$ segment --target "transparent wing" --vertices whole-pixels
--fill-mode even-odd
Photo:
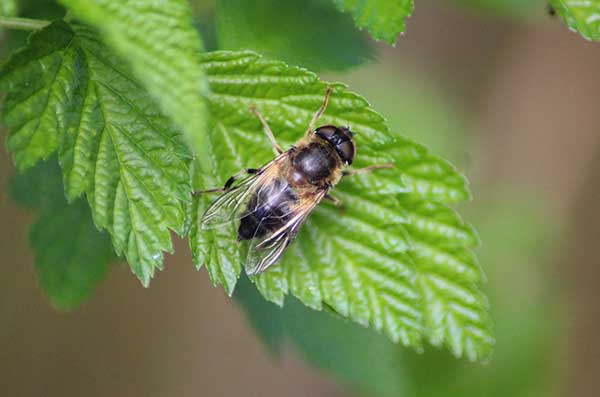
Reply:
[[[242,204],[246,202],[261,181],[261,174],[245,175],[239,182],[228,191],[224,193],[211,203],[205,212],[201,221],[202,229],[212,229],[221,227],[229,224],[236,219],[241,208],[243,208]]]
[[[254,238],[249,241],[247,257],[245,265],[247,275],[255,275],[263,272],[279,260],[289,245],[299,232],[301,227],[309,215],[323,198],[328,191],[324,190],[318,193],[310,199],[304,199],[302,203],[296,206],[290,210],[292,216],[286,224],[273,232],[261,238]]]
[[[274,173],[274,166],[284,158],[285,152],[263,167],[258,173],[252,174],[247,174],[242,177],[226,192],[221,195],[208,207],[203,216],[201,222],[201,226],[203,230],[218,228],[229,225],[240,217],[240,212],[245,208],[245,204],[252,197],[253,193],[272,178]]]

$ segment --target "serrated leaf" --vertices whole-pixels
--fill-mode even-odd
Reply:
[[[69,205],[65,199],[62,186],[60,169],[56,163],[51,161],[37,165],[25,173],[13,177],[12,182],[13,197],[19,202],[39,210],[39,216],[30,228],[30,244],[35,254],[35,265],[40,285],[54,306],[61,309],[71,309],[79,304],[90,295],[106,273],[109,263],[115,259],[109,237],[106,233],[102,233],[94,226],[88,205],[81,199]]]
[[[192,252],[192,258],[198,269],[204,265],[213,284],[222,284],[227,294],[231,296],[236,285],[241,269],[241,263],[239,250],[237,245],[230,238],[233,230],[228,233],[222,230],[217,230],[209,232],[201,232],[199,229],[198,220],[210,203],[210,197],[199,197],[194,200],[192,207],[192,223],[190,231],[189,239]],[[214,185],[217,180],[206,177],[198,179],[201,181],[196,186],[207,186],[211,181]]]
[[[125,0],[117,2],[110,0],[60,0],[77,17],[99,29],[107,43],[122,57],[130,63],[134,74],[161,106],[162,110],[171,117],[184,133],[199,157],[199,161],[203,161],[204,156],[206,120],[205,104],[201,96],[207,88],[198,57],[202,47],[199,35],[193,26],[190,6],[186,0]]]
[[[0,90],[8,92],[3,108],[3,119],[10,132],[7,142],[7,148],[13,155],[16,165],[22,170],[29,168],[42,159],[46,159],[57,150],[61,138],[60,131],[66,127],[64,104],[64,87],[77,84],[72,70],[66,67],[62,67],[63,57],[61,50],[69,46],[71,36],[58,29],[47,29],[42,39],[32,38],[26,51],[17,51],[0,71]]]
[[[423,200],[431,200],[443,203],[454,203],[471,200],[471,196],[467,179],[457,171],[455,167],[447,161],[437,156],[430,154],[427,148],[407,138],[398,136],[398,142],[390,150],[398,166],[402,171],[402,179],[406,187],[406,192]]]
[[[19,168],[25,169],[58,150],[68,200],[73,200],[85,193],[91,206],[95,225],[109,231],[117,254],[124,254],[135,273],[146,286],[156,269],[162,267],[163,251],[173,251],[169,229],[184,235],[187,204],[191,189],[188,152],[177,131],[115,56],[101,44],[92,29],[78,25],[71,26],[57,22],[31,36],[29,45],[13,56],[0,72],[0,90],[7,92],[4,110],[4,120],[10,131],[8,146]]]
[[[358,28],[365,29],[377,40],[381,40],[393,45],[396,41],[399,35],[405,31],[406,19],[412,14],[414,7],[413,0],[333,0],[337,7],[342,11],[351,14]]]
[[[311,68],[313,70],[344,70],[374,58],[374,48],[369,44],[367,36],[356,30],[350,16],[340,14],[329,1],[317,0],[256,0],[252,1],[240,0],[218,0],[216,10],[216,23],[218,47],[223,50],[252,50],[274,59],[282,60],[288,63]],[[332,30],[332,21],[336,22]]]
[[[458,356],[466,352],[470,359],[482,358],[489,350],[491,340],[474,336],[491,335],[489,322],[466,321],[467,309],[481,308],[485,312],[485,298],[475,286],[482,278],[478,263],[469,249],[478,242],[474,232],[455,212],[436,202],[456,202],[471,197],[465,180],[449,163],[431,154],[423,147],[388,130],[381,116],[371,110],[365,100],[339,84],[331,84],[334,88],[327,111],[320,120],[321,124],[349,125],[356,134],[357,150],[356,167],[390,161],[396,164],[395,169],[347,178],[335,188],[334,195],[344,202],[343,210],[324,203],[316,209],[280,263],[252,280],[265,298],[281,305],[289,292],[309,307],[319,310],[325,306],[342,316],[381,331],[393,340],[420,349],[423,333],[435,344],[446,343]],[[203,64],[211,89],[208,99],[213,121],[210,137],[214,175],[209,176],[219,185],[242,168],[261,166],[273,157],[260,123],[247,109],[252,103],[266,117],[280,142],[289,145],[302,135],[312,115],[322,102],[327,83],[321,81],[312,73],[277,62],[265,60],[250,52],[215,52],[204,56]],[[226,242],[211,232],[199,231],[198,221],[210,200],[204,199],[195,207],[191,244],[198,265],[207,264],[213,282],[223,284],[230,295],[241,270],[229,254],[221,272],[217,270],[222,259],[212,258],[214,249],[225,253],[236,248],[233,230]],[[202,245],[214,241],[210,249]]]
[[[482,249],[486,264],[493,264],[491,271],[496,274],[488,288],[494,303],[493,308],[498,326],[498,345],[492,361],[484,366],[476,366],[452,359],[445,354],[433,351],[422,355],[398,349],[364,330],[333,318],[327,314],[314,312],[302,307],[293,298],[282,309],[264,302],[243,277],[234,294],[261,340],[277,352],[289,343],[309,363],[329,373],[355,393],[358,386],[366,395],[430,397],[444,395],[451,389],[454,395],[467,396],[541,395],[546,392],[548,380],[556,371],[555,343],[558,337],[557,328],[546,326],[556,322],[557,291],[555,285],[544,270],[555,253],[547,251],[548,241],[556,241],[556,226],[552,224],[550,213],[541,210],[539,200],[524,200],[522,191],[498,195],[498,186],[485,189],[494,193],[491,201],[479,200],[478,221],[486,242]],[[519,273],[518,291],[515,291],[515,278],[501,276]],[[519,360],[513,359],[523,351],[529,351],[528,355]]]
[[[279,130],[281,139],[291,142],[295,141],[297,132],[305,128],[313,114],[322,101],[327,84],[319,81],[316,75],[300,68],[290,68],[280,62],[264,60],[252,52],[215,52],[203,57],[203,67],[210,80],[211,92],[207,97],[210,110],[214,118],[209,136],[210,167],[215,173],[208,178],[219,185],[235,172],[254,163],[261,164],[271,160],[270,150],[248,150],[247,139],[256,148],[262,147],[265,141],[262,135],[255,133],[263,131],[261,125],[248,109],[253,103],[266,115],[285,113],[273,127]],[[380,144],[391,141],[391,137],[384,132],[386,128],[381,117],[367,107],[367,102],[355,94],[349,92],[332,99],[331,106],[339,108],[339,117],[329,121],[341,124],[351,122],[364,137]],[[230,295],[242,267],[230,263],[219,271],[212,271],[212,262],[203,260],[203,243],[214,240],[205,233],[198,233],[195,222],[192,227],[190,240],[197,265],[206,264],[210,273],[218,276],[212,278],[213,282],[223,284]],[[194,216],[201,216],[210,198],[201,198],[205,205],[198,206]],[[289,95],[293,88],[302,90],[301,95]],[[210,186],[210,182],[198,183],[197,187]],[[343,85],[337,85],[337,89],[340,93]],[[289,112],[293,112],[293,117],[288,117]],[[280,104],[282,94],[286,96]]]
[[[550,0],[550,4],[554,7],[556,11],[571,30],[577,32],[587,40],[596,41],[600,40],[600,0]]]

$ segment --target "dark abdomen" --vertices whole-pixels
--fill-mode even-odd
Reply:
[[[291,212],[291,206],[296,202],[297,198],[292,188],[283,179],[276,179],[272,185],[263,187],[251,197],[245,210],[241,218],[238,230],[238,238],[241,240],[249,240],[253,238],[260,238],[279,229],[287,223],[293,216]]]

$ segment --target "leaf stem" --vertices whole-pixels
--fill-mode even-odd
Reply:
[[[50,21],[44,20],[25,18],[16,18],[0,17],[0,27],[10,29],[23,30],[30,31],[39,30],[50,24]]]

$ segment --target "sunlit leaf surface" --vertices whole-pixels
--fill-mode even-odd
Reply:
[[[466,181],[448,162],[429,153],[426,148],[387,129],[381,117],[370,109],[366,100],[335,83],[329,107],[319,123],[349,125],[355,133],[358,151],[355,167],[393,160],[396,168],[348,178],[341,182],[333,193],[344,202],[343,210],[324,203],[318,207],[280,263],[252,280],[266,299],[282,305],[287,294],[292,294],[308,306],[318,310],[324,307],[364,325],[368,325],[384,333],[393,340],[420,349],[423,337],[436,345],[446,344],[457,356],[465,355],[473,360],[487,356],[493,343],[486,299],[477,288],[483,277],[478,262],[470,249],[479,242],[474,230],[444,203],[462,202],[470,197]],[[209,176],[218,185],[242,168],[261,166],[273,157],[259,122],[247,109],[252,103],[263,113],[281,142],[289,145],[301,136],[311,117],[322,101],[327,84],[310,72],[261,58],[250,52],[216,52],[204,56],[203,62],[211,90],[208,101],[213,118],[210,136],[215,173]],[[195,206],[191,243],[197,265],[206,265],[214,283],[222,283],[230,294],[242,269],[235,236],[199,230],[198,222],[210,200],[202,197]]]
[[[191,180],[189,173],[189,152],[177,131],[114,55],[101,44],[93,30],[79,25],[71,26],[58,22],[32,36],[27,47],[13,56],[0,72],[0,90],[7,92],[3,115],[5,123],[10,129],[7,145],[18,167],[25,170],[58,150],[67,197],[71,201],[85,193],[91,207],[95,225],[109,231],[117,253],[123,254],[143,284],[147,285],[156,268],[162,268],[163,251],[173,251],[169,229],[184,235],[186,203],[190,202]]]

